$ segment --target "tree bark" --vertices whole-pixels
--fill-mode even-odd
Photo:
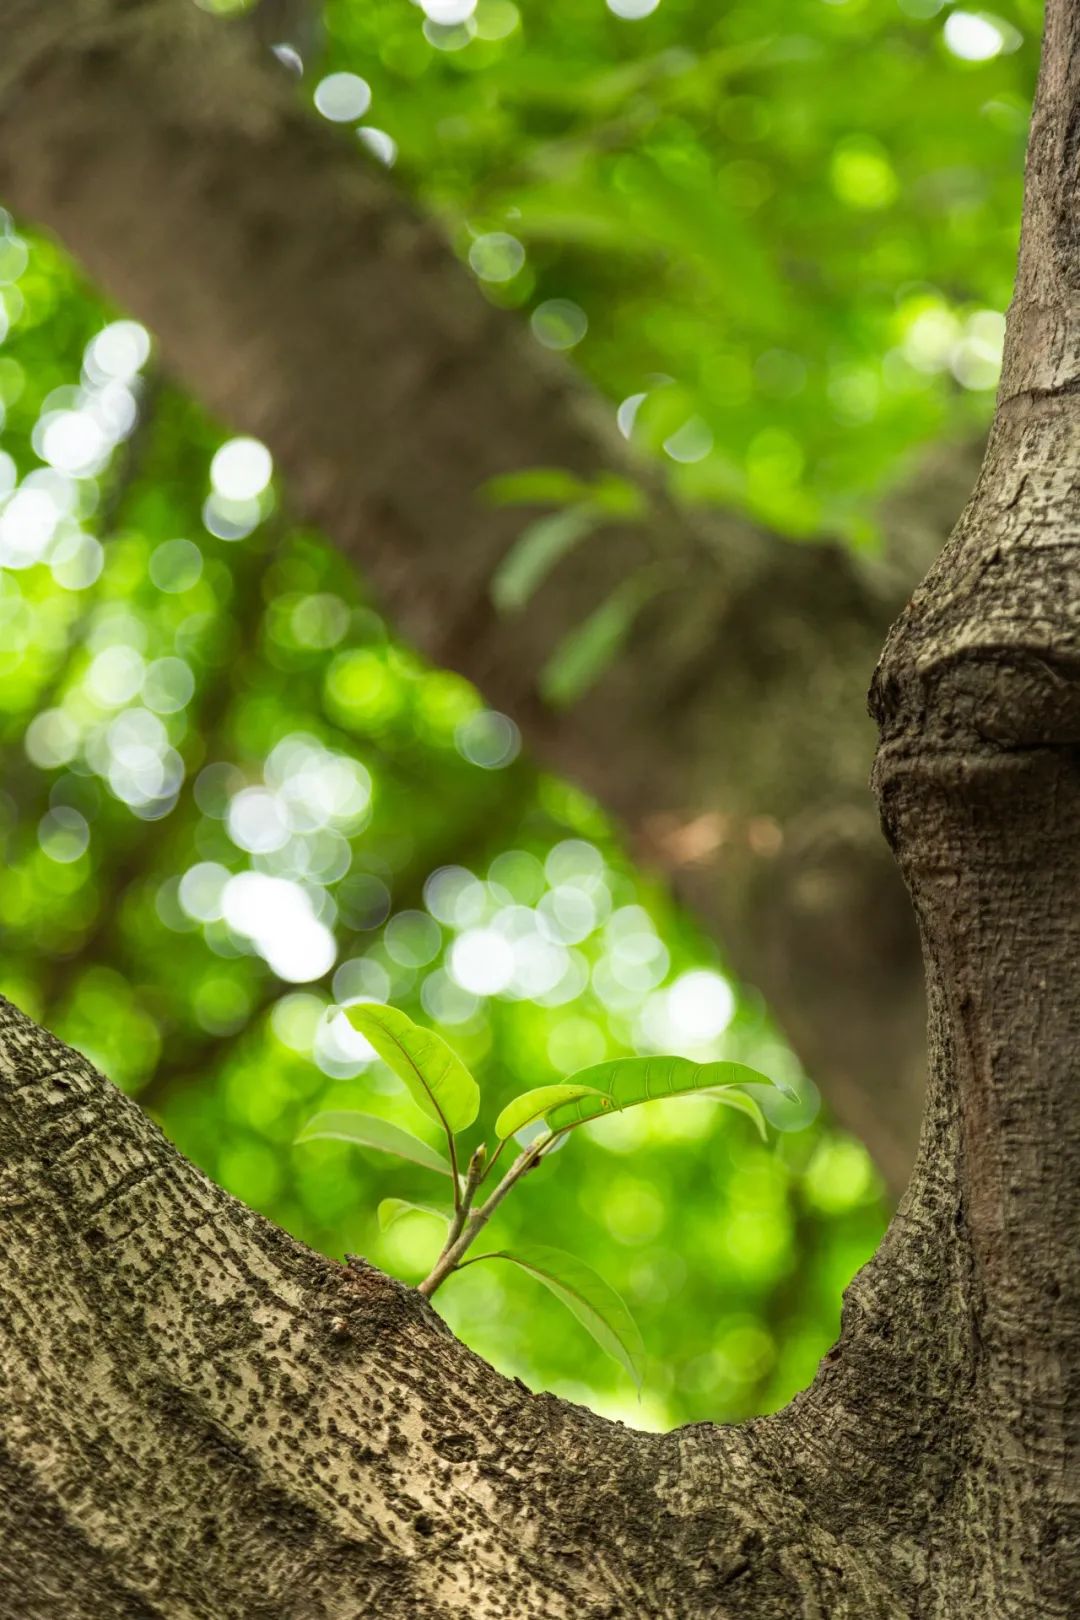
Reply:
[[[0,1183],[3,1309],[0,1315],[1,1620],[186,1620],[510,1617],[687,1620],[1068,1620],[1080,1599],[1080,1122],[1077,1106],[1080,762],[1080,313],[1076,155],[1080,113],[1080,16],[1070,0],[1052,0],[1030,154],[1025,234],[997,420],[982,478],[952,541],[890,636],[872,687],[881,736],[875,778],[885,826],[915,901],[927,961],[931,1073],[916,1171],[880,1251],[847,1291],[841,1337],[809,1389],[780,1414],[736,1427],[695,1424],[663,1437],[639,1434],[501,1378],[453,1338],[424,1300],[363,1265],[343,1268],[304,1250],[181,1162],[146,1117],[75,1055],[5,1004],[0,1009]]]
[[[0,1478],[0,1615],[5,1620],[235,1620],[383,1615],[389,1620],[728,1615],[898,1615],[884,1578],[858,1545],[845,1546],[838,1526],[860,1519],[859,1496],[870,1467],[870,1437],[842,1407],[836,1374],[782,1419],[727,1430],[699,1424],[667,1436],[640,1435],[500,1377],[451,1336],[420,1295],[363,1266],[341,1266],[307,1251],[219,1190],[176,1155],[145,1116],[79,1058],[5,1004],[2,1010],[3,1283]],[[869,1517],[860,1539],[881,1551],[892,1537]]]
[[[462,670],[519,723],[536,752],[589,788],[623,821],[639,854],[662,865],[717,937],[734,971],[760,990],[838,1118],[867,1141],[894,1192],[902,1187],[913,1157],[925,1062],[924,1009],[917,941],[901,886],[880,842],[867,782],[873,735],[861,698],[884,632],[950,526],[975,475],[962,456],[939,457],[885,516],[897,542],[879,562],[859,563],[837,546],[789,544],[734,515],[677,511],[616,435],[611,412],[565,367],[539,351],[514,318],[487,305],[438,232],[341,134],[306,117],[272,60],[257,53],[247,29],[214,22],[185,0],[83,0],[67,5],[10,0],[0,13],[0,191],[24,214],[55,230],[107,291],[153,328],[169,368],[210,408],[271,446],[297,507],[360,563],[399,627],[436,661]],[[559,564],[522,613],[500,617],[491,605],[491,576],[534,512],[496,508],[481,492],[491,477],[533,466],[561,467],[585,479],[616,471],[649,490],[649,520],[607,524]],[[636,570],[651,570],[655,593],[606,677],[567,713],[544,699],[542,672],[555,647]]]

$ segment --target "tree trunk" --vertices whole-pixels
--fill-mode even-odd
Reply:
[[[894,1191],[903,1187],[914,1149],[925,1059],[922,971],[908,904],[881,842],[866,782],[873,740],[861,695],[886,628],[948,529],[971,483],[962,458],[940,458],[885,518],[899,538],[891,556],[868,566],[832,545],[791,545],[735,516],[677,511],[616,435],[611,412],[505,314],[488,306],[436,230],[340,133],[312,121],[245,27],[214,22],[185,0],[8,1],[0,14],[0,190],[15,207],[56,231],[106,289],[154,329],[169,367],[212,409],[272,447],[298,508],[360,562],[399,627],[436,661],[462,670],[519,723],[536,752],[592,790],[624,823],[639,854],[664,866],[716,935],[732,968],[761,991],[839,1119],[866,1140]],[[481,492],[492,476],[535,466],[561,467],[587,480],[614,471],[649,489],[648,522],[610,522],[565,557],[520,614],[499,617],[489,594],[494,571],[534,512],[497,508]],[[656,584],[625,649],[592,692],[561,714],[544,699],[542,673],[555,647],[638,568]]]

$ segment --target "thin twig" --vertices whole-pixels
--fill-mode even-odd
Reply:
[[[460,1234],[472,1205],[477,1190],[484,1177],[486,1166],[486,1147],[481,1143],[474,1151],[470,1159],[464,1188],[460,1199],[456,1204],[455,1214],[448,1233],[444,1249],[453,1244]]]
[[[456,1269],[477,1235],[490,1219],[517,1181],[538,1163],[543,1154],[556,1143],[564,1132],[553,1132],[541,1138],[524,1151],[510,1167],[485,1203],[467,1216],[455,1235],[453,1227],[442,1252],[428,1276],[419,1284],[418,1291],[429,1299],[446,1278]]]

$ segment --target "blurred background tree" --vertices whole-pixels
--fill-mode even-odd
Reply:
[[[441,1029],[477,1070],[494,1103],[608,1055],[659,1050],[738,1058],[815,1094],[758,991],[741,983],[673,897],[657,851],[671,830],[628,845],[595,800],[528,760],[516,722],[399,641],[347,558],[295,518],[265,446],[211,421],[156,360],[153,335],[103,299],[52,241],[4,215],[0,237],[0,653],[3,757],[0,989],[138,1096],[185,1152],[239,1197],[330,1254],[353,1250],[414,1281],[426,1270],[440,1233],[423,1215],[377,1230],[378,1199],[421,1192],[423,1175],[332,1144],[292,1145],[318,1108],[363,1106],[425,1131],[413,1104],[329,1005],[362,996],[391,1000]],[[440,221],[485,298],[589,378],[678,511],[735,511],[797,548],[825,534],[883,568],[882,512],[931,444],[962,470],[990,412],[1015,253],[1023,147],[1042,7],[1005,0],[991,14],[933,0],[521,0],[330,0],[322,12],[274,6],[258,26],[300,95]],[[551,1299],[502,1268],[472,1268],[439,1297],[453,1328],[503,1370],[647,1427],[772,1409],[805,1383],[835,1333],[841,1288],[881,1236],[886,1198],[868,1151],[824,1114],[763,1148],[748,1122],[702,1102],[669,1102],[586,1131],[500,1217],[506,1242],[528,1229],[581,1254],[626,1295],[652,1356],[643,1402]],[[589,544],[588,526],[550,480],[520,559]],[[567,641],[553,672],[569,688],[605,654],[603,620],[589,643]],[[226,29],[252,28],[244,5],[204,0]],[[938,542],[949,519],[913,475]],[[765,817],[751,835],[768,849],[777,827]]]

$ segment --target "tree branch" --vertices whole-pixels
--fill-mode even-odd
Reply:
[[[887,1302],[898,1333],[884,1360],[901,1374],[873,1400],[860,1399],[844,1365],[859,1356],[836,1352],[816,1385],[783,1415],[741,1428],[699,1424],[667,1436],[640,1434],[500,1377],[452,1337],[421,1296],[363,1265],[341,1266],[309,1251],[228,1196],[175,1153],[144,1113],[71,1051],[0,999],[0,1367],[0,1617],[10,1620],[138,1620],[184,1614],[199,1620],[254,1620],[376,1612],[387,1620],[648,1615],[664,1620],[714,1613],[778,1620],[816,1611],[832,1620],[909,1620],[918,1577],[893,1550],[898,1538],[928,1546],[936,1535],[924,1420],[932,1420],[934,1445],[948,1446],[955,1422],[926,1402],[918,1347],[935,1325],[911,1292]]]

